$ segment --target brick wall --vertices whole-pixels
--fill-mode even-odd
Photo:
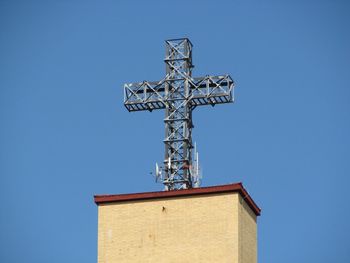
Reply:
[[[139,201],[131,201],[103,204],[98,205],[98,263],[133,262],[168,262],[207,262],[256,263],[256,216],[237,192],[226,193],[156,199]]]

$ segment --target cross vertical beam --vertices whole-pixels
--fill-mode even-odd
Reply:
[[[189,167],[191,163],[192,151],[191,130],[192,132],[191,112],[192,114],[191,106],[189,102],[189,85],[187,79],[191,78],[191,72],[193,67],[192,62],[192,43],[187,39],[181,39],[177,40],[166,40],[166,55],[165,59],[166,67],[166,85],[167,103],[165,121],[165,164],[165,174],[163,182],[167,191],[180,188],[191,188],[192,184],[192,179]]]
[[[233,98],[232,94],[234,85],[233,81],[229,75],[217,76],[209,76],[197,78],[192,78],[192,44],[189,39],[185,38],[178,39],[166,40],[166,55],[164,60],[166,64],[166,74],[165,78],[157,82],[152,82],[132,83],[124,85],[124,104],[128,111],[135,111],[165,109],[165,137],[164,141],[165,147],[165,152],[164,165],[161,170],[164,174],[161,177],[162,182],[165,186],[165,190],[172,190],[192,188],[198,184],[198,175],[193,167],[192,156],[193,143],[192,142],[192,112],[197,106],[210,105],[233,102]]]

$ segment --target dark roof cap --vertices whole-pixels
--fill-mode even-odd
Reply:
[[[207,187],[195,188],[181,190],[165,191],[152,192],[134,193],[128,194],[106,195],[95,195],[94,200],[97,205],[108,203],[110,203],[139,200],[156,199],[177,197],[184,196],[202,195],[211,194],[233,192],[238,192],[242,197],[257,216],[260,216],[261,210],[256,204],[245,189],[241,183],[236,183],[234,184],[220,185]]]

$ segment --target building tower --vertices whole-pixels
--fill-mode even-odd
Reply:
[[[162,166],[156,166],[156,176],[165,186],[165,191],[125,194],[95,195],[94,200],[98,207],[98,263],[122,262],[129,263],[145,262],[184,263],[196,262],[207,263],[257,263],[257,219],[261,211],[241,183],[207,187],[199,187],[198,154],[192,141],[192,112],[197,106],[222,104],[233,102],[233,91],[234,83],[229,75],[192,78],[192,44],[187,38],[166,40],[166,75],[162,80],[154,82],[145,81],[137,83],[124,84],[124,105],[130,111],[156,110],[165,109],[165,157]]]

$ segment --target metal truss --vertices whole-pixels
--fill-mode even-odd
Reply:
[[[165,186],[165,190],[172,190],[192,188],[198,185],[199,178],[198,169],[193,169],[193,155],[192,150],[194,146],[192,142],[192,112],[197,106],[222,104],[233,102],[233,94],[234,82],[229,75],[211,76],[192,78],[192,71],[193,67],[192,60],[192,44],[189,39],[185,38],[166,40],[166,55],[164,60],[166,65],[166,74],[165,78],[157,82],[151,82],[145,81],[137,83],[124,84],[124,104],[128,111],[136,111],[165,109],[166,115],[164,120],[166,133],[164,141],[165,145],[165,151],[164,166],[159,170],[158,165],[156,174]]]

